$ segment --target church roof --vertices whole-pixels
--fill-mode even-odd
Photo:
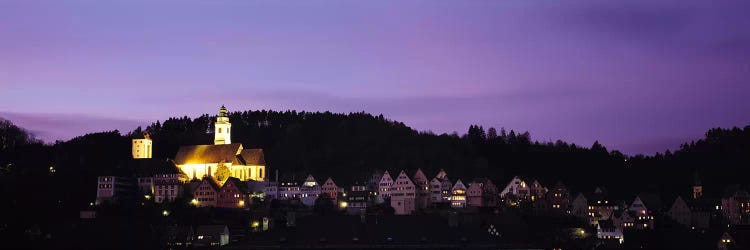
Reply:
[[[193,164],[216,163],[223,161],[229,163],[236,162],[237,156],[242,146],[240,143],[232,143],[234,144],[203,145],[183,146],[179,149],[175,158],[175,164],[179,165],[188,164]]]
[[[262,149],[243,149],[240,154],[241,161],[243,161],[244,165],[265,166],[264,154]]]

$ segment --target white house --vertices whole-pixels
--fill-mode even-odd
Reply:
[[[390,193],[391,188],[394,183],[394,181],[390,175],[388,171],[385,171],[382,176],[380,180],[378,185],[379,187],[379,193],[380,199],[384,200],[390,197],[391,195],[391,191]]]
[[[300,186],[297,182],[293,181],[288,181],[286,182],[282,182],[279,184],[278,191],[278,199],[281,200],[288,200],[299,199],[301,194],[300,190]]]
[[[313,206],[318,197],[321,193],[321,187],[312,175],[308,175],[308,176],[300,188],[300,200],[304,205],[309,206]]]
[[[612,220],[601,220],[597,225],[597,238],[605,240],[613,240],[619,243],[624,243],[624,237],[623,233],[621,229],[615,226]]]
[[[512,179],[500,193],[500,197],[507,198],[510,196],[519,198],[523,198],[527,197],[530,192],[529,188],[526,182],[519,177],[515,175]]]
[[[466,191],[467,189],[460,179],[459,179],[452,188],[451,193],[451,207],[456,208],[465,208],[467,203],[466,198]]]
[[[412,213],[416,208],[416,192],[414,183],[410,179],[406,173],[406,172],[402,170],[393,184],[390,189],[391,201],[391,206],[395,209],[395,214],[400,215],[407,215]]]

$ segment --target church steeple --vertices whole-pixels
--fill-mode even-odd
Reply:
[[[701,179],[697,170],[694,173],[693,195],[693,199],[697,199],[701,198],[703,193]]]
[[[215,124],[215,138],[214,145],[227,144],[231,144],[231,123],[229,122],[229,118],[227,113],[227,109],[222,105],[217,116]]]

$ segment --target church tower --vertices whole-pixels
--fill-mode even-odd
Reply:
[[[138,137],[133,139],[132,150],[132,155],[134,159],[141,159],[152,158],[152,141],[148,133],[144,133],[142,138]]]
[[[703,192],[702,187],[701,180],[697,171],[697,169],[694,173],[694,177],[693,194],[693,199],[698,199],[702,197]]]
[[[215,123],[215,139],[214,144],[216,145],[227,144],[231,144],[231,123],[229,122],[229,118],[227,113],[227,109],[223,105],[221,107]]]

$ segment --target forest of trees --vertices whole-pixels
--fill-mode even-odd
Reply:
[[[590,192],[597,186],[604,186],[614,195],[628,200],[640,191],[655,190],[668,194],[688,194],[696,175],[700,176],[707,194],[719,195],[727,184],[748,182],[737,173],[750,165],[750,128],[710,129],[704,139],[685,144],[677,151],[660,153],[650,156],[626,156],[595,142],[590,147],[560,142],[536,142],[528,132],[470,126],[466,134],[437,134],[415,131],[402,123],[364,113],[339,114],[327,112],[265,111],[231,112],[232,142],[243,143],[245,148],[264,148],[270,178],[277,169],[283,179],[303,179],[309,172],[321,177],[331,176],[340,184],[366,180],[375,169],[394,172],[404,169],[411,172],[421,167],[430,177],[442,168],[446,170],[452,180],[487,177],[501,186],[515,175],[537,178],[549,188],[560,180],[575,192]],[[0,180],[4,192],[16,204],[27,202],[44,206],[67,204],[84,207],[95,198],[96,176],[111,171],[130,156],[130,140],[135,133],[148,132],[154,141],[154,157],[173,158],[181,145],[208,144],[213,143],[213,116],[205,115],[192,119],[187,117],[173,118],[125,133],[114,131],[94,133],[51,144],[43,144],[23,130],[4,120],[0,127]],[[47,200],[35,199],[10,191],[30,180],[35,180],[33,190],[44,193]]]

